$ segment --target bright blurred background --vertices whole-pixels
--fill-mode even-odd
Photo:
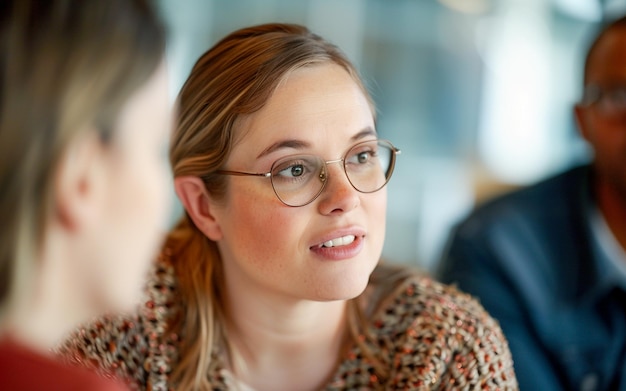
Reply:
[[[268,22],[287,22],[304,24],[344,50],[359,69],[377,103],[379,114],[378,132],[402,149],[389,190],[387,233],[384,256],[391,261],[413,264],[431,272],[435,267],[451,227],[477,203],[504,191],[528,184],[587,159],[588,151],[578,135],[572,109],[581,94],[583,61],[590,37],[603,18],[616,16],[626,11],[626,0],[212,0],[159,0],[170,31],[169,55],[173,72],[172,87],[177,93],[198,56],[226,34],[241,27]],[[182,212],[179,205],[175,217]]]

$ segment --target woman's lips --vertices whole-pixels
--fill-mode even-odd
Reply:
[[[357,255],[363,247],[364,239],[365,235],[360,235],[348,234],[329,239],[322,242],[309,248],[313,253],[322,258],[329,260],[341,260],[351,258]]]

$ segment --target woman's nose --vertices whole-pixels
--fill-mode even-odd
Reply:
[[[360,203],[360,194],[351,184],[344,170],[343,161],[334,161],[326,164],[326,184],[324,190],[320,195],[319,210],[324,215],[345,213],[357,207]]]

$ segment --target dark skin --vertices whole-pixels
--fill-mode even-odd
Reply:
[[[585,74],[585,85],[596,84],[604,94],[598,101],[589,105],[577,105],[574,109],[580,132],[592,148],[595,155],[593,164],[594,178],[593,189],[597,204],[614,236],[622,247],[626,251],[626,109],[618,110],[619,106],[611,105],[605,92],[620,87],[626,89],[626,26],[615,26],[603,34],[590,56]]]

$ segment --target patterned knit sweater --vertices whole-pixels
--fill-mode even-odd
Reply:
[[[323,390],[518,390],[508,344],[499,326],[474,299],[450,286],[443,285],[423,276],[416,276],[405,281],[383,301],[381,305],[371,317],[369,331],[373,337],[366,339],[369,349],[388,369],[389,374],[384,378],[380,376],[358,346],[351,347]],[[166,332],[167,323],[178,310],[175,272],[166,257],[161,257],[149,280],[146,302],[133,317],[105,317],[77,330],[58,351],[71,362],[97,369],[106,375],[126,378],[133,389],[161,391],[176,389],[168,378],[176,361],[178,335]],[[221,355],[214,350],[208,376],[213,390],[228,390],[231,383]]]

